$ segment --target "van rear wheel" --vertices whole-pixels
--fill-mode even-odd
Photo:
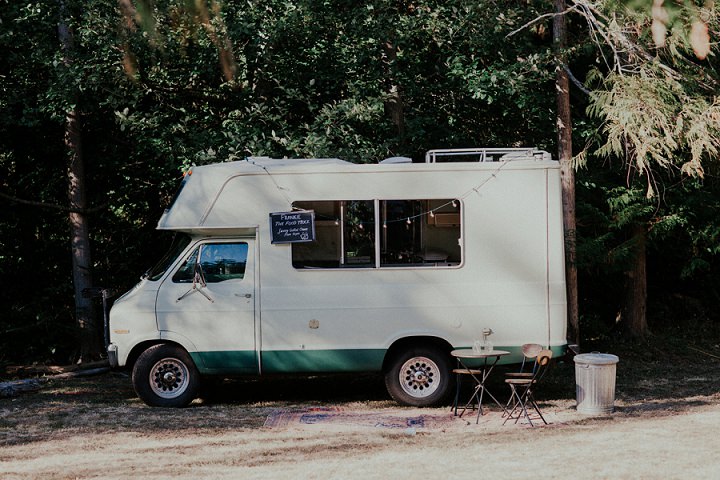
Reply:
[[[450,385],[450,361],[446,352],[439,348],[432,346],[423,346],[408,349],[400,352],[393,357],[385,374],[385,382],[387,390],[394,400],[401,404],[410,406],[425,407],[436,405],[445,400],[448,394]]]
[[[137,360],[133,369],[132,380],[134,388],[138,396],[148,405],[160,407],[183,407],[189,405],[196,396],[199,388],[199,374],[189,354],[183,349],[174,345],[160,344],[151,347],[144,351]]]

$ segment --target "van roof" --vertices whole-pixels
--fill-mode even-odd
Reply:
[[[505,157],[499,161],[420,163],[377,163],[363,164],[353,163],[336,158],[278,159],[263,157],[249,157],[243,160],[192,167],[178,193],[158,222],[158,229],[198,232],[253,228],[263,221],[255,210],[280,211],[291,208],[292,201],[301,197],[321,199],[330,196],[334,198],[349,195],[358,198],[369,195],[378,195],[379,188],[391,195],[400,195],[414,188],[418,177],[404,183],[405,175],[433,176],[427,195],[439,195],[440,188],[444,189],[443,195],[450,195],[458,178],[474,178],[483,172],[486,178],[494,177],[499,170],[518,170],[557,169],[560,165],[548,156],[515,155],[511,158]]]
[[[456,170],[492,168],[498,165],[498,161],[444,161],[439,165],[435,163],[401,162],[396,161],[373,163],[355,163],[337,158],[310,158],[276,159],[268,157],[248,157],[243,160],[193,167],[192,171],[203,170],[203,175],[211,175],[226,178],[237,175],[247,175],[267,173],[290,173],[349,172],[388,171],[392,169],[399,169],[403,171],[432,170]],[[506,149],[516,151],[497,157],[500,162],[511,162],[519,166],[527,167],[533,164],[537,167],[547,162],[558,163],[546,152],[530,149]]]

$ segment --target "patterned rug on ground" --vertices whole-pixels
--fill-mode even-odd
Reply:
[[[300,410],[288,410],[280,409],[269,414],[263,427],[278,428],[296,426],[326,424],[337,425],[352,425],[379,428],[402,429],[440,429],[450,425],[455,417],[451,413],[443,414],[416,414],[416,412],[391,411],[387,412],[367,411],[357,411],[349,412],[337,407],[319,407]]]

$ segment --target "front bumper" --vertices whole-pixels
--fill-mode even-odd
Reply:
[[[107,348],[108,358],[109,363],[112,368],[114,368],[118,366],[118,349],[117,345],[110,343]]]

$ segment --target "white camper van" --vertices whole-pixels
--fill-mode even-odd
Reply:
[[[403,405],[428,406],[443,400],[451,387],[452,349],[472,346],[485,329],[491,329],[494,347],[512,351],[504,363],[520,361],[522,343],[541,343],[561,356],[566,350],[566,300],[559,164],[546,153],[532,149],[431,150],[422,164],[396,158],[376,164],[355,164],[337,159],[276,159],[260,158],[196,167],[185,176],[180,191],[159,221],[158,229],[178,232],[169,253],[134,288],[115,301],[109,319],[109,359],[114,366],[132,366],[135,391],[148,405],[185,406],[196,397],[201,377],[332,372],[383,372],[390,395]]]

